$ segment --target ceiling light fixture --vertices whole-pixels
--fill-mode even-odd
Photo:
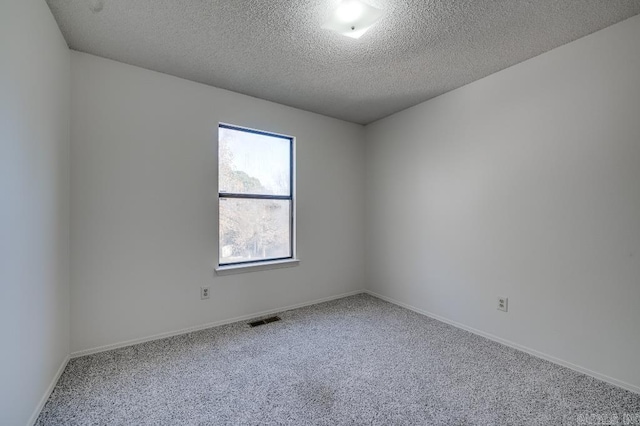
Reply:
[[[359,38],[381,18],[383,11],[358,0],[343,0],[338,7],[333,13],[330,19],[324,24],[322,28],[331,30],[343,35],[356,39]]]

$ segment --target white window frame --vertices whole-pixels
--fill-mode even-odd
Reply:
[[[276,269],[296,266],[301,262],[297,257],[296,243],[297,239],[296,190],[296,138],[292,136],[283,134],[220,122],[217,127],[216,150],[216,184],[217,238],[217,247],[215,271],[217,275],[226,275],[272,269]],[[268,136],[286,139],[290,140],[290,197],[283,198],[291,201],[290,238],[291,252],[291,256],[283,259],[272,259],[226,264],[220,264],[220,198],[224,197],[231,198],[271,199],[272,197],[249,197],[238,194],[220,193],[219,182],[219,175],[217,172],[220,166],[218,158],[220,133],[221,128],[229,129]],[[282,199],[279,197],[273,197],[275,199]]]

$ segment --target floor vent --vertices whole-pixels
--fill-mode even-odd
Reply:
[[[273,316],[273,317],[266,318],[261,320],[254,321],[247,323],[252,327],[254,327],[274,322],[282,320],[281,319],[281,318],[277,316]]]

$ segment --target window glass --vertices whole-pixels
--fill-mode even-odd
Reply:
[[[220,198],[220,263],[230,263],[256,261],[291,257],[290,212],[290,200]]]
[[[291,140],[288,139],[221,127],[219,137],[219,193],[239,193],[285,195],[290,195],[290,150]]]

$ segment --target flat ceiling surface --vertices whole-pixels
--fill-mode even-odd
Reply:
[[[640,13],[640,1],[632,0],[364,0],[370,4],[385,10],[384,18],[358,41],[320,28],[340,1],[333,0],[47,0],[70,48],[168,74],[361,124],[366,124],[456,88]]]

